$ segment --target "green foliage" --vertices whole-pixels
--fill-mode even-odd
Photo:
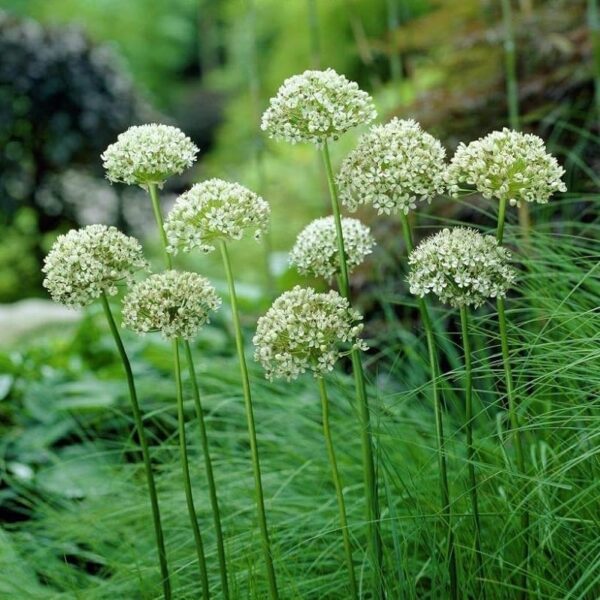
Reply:
[[[72,339],[50,337],[1,358],[4,382],[2,451],[6,467],[0,503],[13,520],[1,541],[0,591],[13,597],[26,592],[32,597],[158,597],[155,557],[141,463],[131,438],[132,427],[121,370],[100,314],[93,312]],[[596,300],[600,295],[598,240],[600,223],[541,218],[542,211],[576,208],[580,214],[593,214],[597,201],[569,196],[532,214],[537,226],[528,242],[509,226],[506,233],[520,265],[520,282],[508,302],[510,344],[527,451],[532,548],[531,583],[537,598],[591,599],[598,596],[599,460],[598,348],[600,321]],[[368,364],[382,496],[386,586],[390,597],[439,598],[446,594],[432,408],[428,403],[426,349],[422,333],[407,322],[390,321],[383,334],[373,334]],[[276,567],[286,598],[347,598],[346,579],[333,490],[321,430],[317,387],[310,375],[293,384],[268,384],[256,366],[251,364],[263,472]],[[208,328],[195,349],[221,503],[234,598],[263,598],[266,591],[260,546],[255,527],[250,461],[234,351],[218,323]],[[489,598],[513,599],[520,536],[513,451],[506,411],[495,313],[484,308],[473,317],[475,412],[475,436],[483,529],[482,540]],[[196,573],[177,461],[176,426],[169,347],[157,337],[127,338],[149,431],[178,599],[195,597]],[[472,538],[461,394],[462,378],[457,314],[436,308],[434,318],[443,350],[445,415],[460,575],[466,593],[474,592]],[[351,379],[339,371],[330,382],[333,436],[342,474],[357,565],[363,564],[366,536],[361,485],[360,450]],[[216,550],[192,403],[186,403],[194,487],[214,587],[218,585]],[[379,303],[411,307],[404,292],[396,288],[380,296]],[[368,586],[367,573],[360,571],[359,585]]]

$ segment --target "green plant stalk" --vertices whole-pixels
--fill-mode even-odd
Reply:
[[[182,340],[186,356],[192,387],[195,408],[199,424],[201,442],[205,464],[209,495],[214,522],[223,598],[227,600],[229,596],[227,573],[227,567],[219,507],[211,459],[209,450],[208,439],[193,360],[190,344],[187,340]],[[157,185],[150,185],[149,189],[154,215],[161,239],[163,255],[167,269],[172,269],[172,258],[167,249],[168,245],[158,193]],[[180,365],[178,356],[175,364]],[[176,373],[176,377],[180,378],[180,373]],[[179,350],[174,347],[174,353]]]
[[[438,364],[433,327],[425,299],[420,298],[418,303],[421,317],[426,335],[431,376],[432,397],[434,408],[440,480],[440,486],[443,515],[447,532],[447,556],[451,590],[451,596],[454,600],[458,600],[459,596],[458,573],[457,569],[455,543],[451,520],[451,505],[450,492],[447,473],[447,462],[445,440],[442,415],[442,407],[438,382]],[[407,215],[401,212],[401,219],[407,254],[411,253],[414,247],[412,233]]]
[[[321,49],[319,25],[319,20],[318,9],[316,0],[307,0],[308,22],[311,62],[313,69],[322,69]]]
[[[265,508],[257,440],[249,377],[244,350],[244,344],[238,309],[237,297],[232,269],[228,251],[225,241],[221,240],[219,243],[228,285],[237,352],[239,361],[250,445],[255,489],[256,502],[265,563],[267,574],[270,596],[272,600],[277,600],[279,596],[271,552]]]
[[[527,476],[522,439],[520,428],[520,421],[517,410],[517,402],[514,389],[508,342],[507,325],[505,310],[505,299],[500,297],[497,301],[497,307],[503,366],[508,404],[509,417],[515,442],[515,450],[518,470],[525,479]],[[523,599],[528,598],[528,576],[529,546],[529,534],[530,518],[528,508],[524,505],[521,515],[521,528],[523,537],[522,552],[522,568],[519,597]],[[500,245],[503,241],[504,224],[507,200],[500,200],[496,239]]]
[[[199,424],[209,491],[215,529],[223,595],[226,600],[229,596],[226,561],[220,514],[212,465],[210,456],[206,429],[199,391],[198,387],[190,344],[187,340],[183,340],[192,386],[195,408]],[[150,191],[153,208],[162,243],[162,247],[166,265],[168,269],[172,268],[172,258],[167,250],[168,242],[164,228],[163,218],[156,186],[150,186]]]
[[[520,130],[520,121],[517,68],[516,45],[514,33],[512,8],[511,4],[511,0],[501,0],[504,29],[504,45],[506,88],[509,123],[510,128],[516,131]],[[528,203],[522,202],[519,207],[519,223],[524,236],[528,238],[530,229],[530,219]]]
[[[400,23],[398,5],[399,0],[386,0],[387,8],[387,25],[390,42],[390,72],[392,81],[397,85],[402,82],[402,59],[399,51],[396,47],[395,40],[395,36]]]
[[[382,548],[380,529],[380,517],[378,489],[373,452],[373,443],[371,437],[370,412],[360,352],[354,348],[351,354],[352,363],[355,382],[356,396],[361,425],[361,439],[362,447],[364,480],[369,530],[369,544],[373,562],[376,594],[376,598],[384,598]],[[339,200],[329,153],[327,142],[322,146],[322,156],[326,172],[336,230],[337,243],[340,262],[340,271],[339,278],[342,295],[350,302],[350,288],[344,243]]]
[[[158,555],[162,579],[163,593],[165,600],[171,600],[171,590],[167,559],[157,494],[151,462],[148,444],[145,432],[131,365],[112,313],[109,302],[104,292],[100,297],[106,318],[120,356],[126,375],[134,418],[137,433],[142,453],[151,506]]]
[[[185,427],[182,383],[181,378],[181,368],[179,354],[178,340],[174,339],[173,344],[174,367],[176,378],[178,425],[180,452],[180,459],[182,470],[186,500],[190,522],[192,527],[200,572],[203,595],[203,599],[208,599],[210,594],[209,589],[207,569],[202,539],[197,520],[192,491],[188,457]]]
[[[329,402],[325,382],[323,377],[318,377],[318,382],[322,407],[322,412],[323,430],[336,494],[339,512],[340,526],[342,534],[351,592],[351,597],[355,600],[359,599],[352,556],[352,547],[348,527],[346,511],[342,485],[337,464],[331,433],[329,414]]]
[[[220,511],[212,462],[209,449],[209,445],[204,413],[201,401],[190,344],[186,340],[184,348],[192,385],[194,403],[200,431],[200,438],[204,459],[208,488],[209,497],[212,511],[216,537],[217,553],[219,562],[222,591],[222,596],[224,600],[229,600],[229,590],[227,574],[227,566],[225,552],[224,538],[221,523]]]
[[[590,32],[590,36],[592,41],[593,55],[595,98],[597,116],[597,120],[600,120],[600,26],[598,0],[588,0],[588,27]]]
[[[475,532],[475,546],[479,575],[479,579],[484,578],[483,557],[481,546],[481,523],[478,505],[477,480],[475,469],[475,451],[473,443],[473,407],[472,390],[473,384],[471,350],[469,335],[469,324],[468,310],[466,306],[461,306],[460,310],[462,341],[464,354],[465,374],[465,409],[466,431],[467,457],[471,504],[472,508]],[[479,585],[480,597],[485,598],[485,588]]]

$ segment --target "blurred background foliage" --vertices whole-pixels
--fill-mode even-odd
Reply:
[[[261,192],[274,206],[274,224],[270,260],[275,277],[285,272],[282,254],[305,221],[325,211],[323,179],[311,148],[268,143],[259,131],[259,120],[266,103],[285,77],[308,68],[333,66],[374,94],[382,121],[394,115],[414,117],[445,142],[450,153],[460,140],[466,141],[507,123],[501,4],[494,0],[347,0],[280,2],[276,0],[158,0],[152,3],[109,0],[4,0],[0,21],[0,146],[0,179],[1,237],[7,241],[0,248],[0,302],[40,294],[40,276],[36,267],[57,231],[94,220],[115,223],[142,236],[145,207],[134,192],[103,182],[99,154],[127,125],[155,120],[176,123],[202,147],[199,165],[166,192],[179,193],[189,182],[213,175],[239,180]],[[588,191],[598,184],[596,175],[593,41],[586,19],[585,0],[521,0],[513,3],[522,126],[541,134],[568,169],[568,182],[571,192]],[[262,251],[250,244],[240,246],[239,255],[251,256],[256,267],[245,269],[244,277],[250,285],[264,275]],[[354,143],[359,132],[353,132],[336,145],[334,158],[339,160]],[[454,214],[459,206],[438,204],[436,212]]]

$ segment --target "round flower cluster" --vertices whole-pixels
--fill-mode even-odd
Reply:
[[[276,299],[267,313],[258,320],[257,330],[253,340],[255,347],[255,359],[261,363],[266,372],[266,377],[271,380],[278,378],[294,379],[307,370],[311,370],[315,376],[321,376],[332,370],[338,358],[348,353],[351,348],[368,349],[364,342],[358,338],[363,328],[360,314],[351,308],[347,300],[333,290],[326,293],[317,293],[314,289],[297,286]]]
[[[359,89],[358,84],[337,73],[332,68],[324,71],[307,70],[302,74],[293,76],[285,80],[262,117],[261,127],[272,138],[286,140],[292,143],[307,142],[321,145],[329,139],[335,139],[348,130],[361,124],[370,122],[377,116],[373,102],[369,94]]]
[[[42,271],[46,275],[43,284],[55,301],[71,307],[85,307],[103,294],[110,296],[117,294],[117,284],[121,283],[128,284],[132,282],[134,273],[140,269],[148,269],[148,263],[144,258],[141,245],[135,238],[127,236],[115,228],[102,225],[91,225],[78,230],[71,230],[67,234],[59,236],[45,259]]]
[[[125,297],[123,303],[123,325],[140,334],[159,331],[167,340],[179,337],[190,339],[194,337],[201,326],[209,322],[209,311],[218,309],[221,302],[214,288],[207,279],[195,273],[170,270],[151,276],[135,285]]]
[[[337,234],[333,215],[315,220],[311,223],[299,234],[290,256],[290,264],[296,267],[301,274],[322,277],[330,281],[340,270],[339,254],[337,243]],[[349,271],[362,263],[366,255],[371,253],[375,244],[374,239],[369,228],[358,220],[351,218],[342,218],[342,228],[347,264]]]
[[[566,191],[566,187],[561,178],[565,172],[554,157],[548,153],[542,139],[532,134],[525,134],[505,128],[501,131],[496,131],[467,145],[462,144],[458,147],[447,172],[448,183],[451,194],[458,195],[462,186],[473,187],[486,198],[495,198],[499,200],[508,200],[511,205],[519,205],[521,201],[547,203],[553,193]]]
[[[460,227],[451,229],[445,229],[422,242],[410,255],[408,261],[411,268],[408,279],[411,293],[421,297],[432,291],[441,301],[454,307],[471,306],[478,307],[490,298],[505,296],[515,279],[515,271],[509,264],[510,254],[506,249],[499,245],[494,237],[482,235],[474,229]]]
[[[360,204],[372,204],[380,215],[401,212],[407,215],[410,209],[415,209],[417,200],[431,201],[433,197],[442,193],[445,188],[445,150],[438,140],[422,130],[420,125],[413,120],[401,120],[394,118],[388,124],[374,126],[360,138],[358,145],[343,161],[337,179],[342,203],[354,212]]]
[[[215,249],[214,243],[218,240],[239,240],[247,229],[254,229],[257,240],[267,228],[270,215],[270,207],[264,199],[248,189],[236,183],[227,182],[219,179],[211,179],[195,185],[177,199],[165,222],[165,230],[169,244],[169,252],[176,254],[179,249],[187,252],[196,247],[207,253]]]
[[[175,174],[180,174],[194,163],[198,149],[192,141],[178,128],[161,124],[148,124],[139,126],[133,126],[119,135],[117,141],[108,147],[101,156],[108,180],[130,184],[137,184],[143,186],[150,184],[162,185],[167,178]]]

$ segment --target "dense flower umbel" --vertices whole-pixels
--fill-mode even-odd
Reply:
[[[350,81],[332,69],[321,71],[309,70],[285,80],[262,117],[261,128],[267,132],[270,137],[295,143],[300,142],[308,142],[320,145],[331,139],[335,139],[348,130],[361,124],[371,122],[377,115],[370,95],[359,89],[357,83]]]
[[[123,324],[128,328],[141,334],[159,331],[167,340],[179,337],[187,339],[193,338],[201,326],[209,322],[209,312],[219,309],[221,301],[213,287],[207,279],[195,273],[170,270],[151,276],[135,285],[123,299]]]
[[[374,126],[360,138],[358,145],[343,161],[337,179],[342,203],[354,212],[360,204],[372,204],[380,215],[402,212],[407,215],[410,209],[415,209],[417,200],[430,200],[445,190],[445,150],[438,140],[422,130],[419,124],[413,120],[401,120],[394,118],[387,124]]]
[[[267,228],[270,215],[270,208],[266,201],[250,190],[238,184],[216,179],[211,179],[195,185],[177,199],[165,222],[165,229],[169,245],[169,252],[176,254],[179,249],[188,252],[195,247],[207,252],[214,250],[214,243],[219,240],[239,240],[247,229],[253,229],[257,240]]]
[[[290,263],[297,268],[301,274],[321,277],[330,280],[339,273],[340,267],[335,224],[333,216],[317,219],[308,225],[299,235],[290,255]],[[347,264],[349,271],[362,263],[366,255],[371,253],[375,244],[374,239],[369,228],[358,220],[351,218],[342,218],[342,227]]]
[[[432,291],[441,301],[454,307],[469,306],[478,307],[490,298],[503,297],[515,280],[515,271],[509,264],[510,254],[506,249],[499,245],[494,237],[481,234],[473,229],[461,228],[445,229],[422,242],[409,256],[410,273],[408,279],[411,293],[421,297]]]
[[[135,238],[127,236],[115,228],[102,225],[91,225],[78,230],[71,230],[67,234],[59,236],[45,259],[42,271],[46,274],[43,284],[55,301],[71,307],[83,307],[88,305],[104,293],[109,296],[117,294],[117,284],[130,284],[136,270],[148,268],[148,264],[143,255],[142,247]]]
[[[367,349],[365,343],[358,338],[363,328],[360,314],[351,308],[347,300],[333,290],[326,293],[317,293],[314,289],[297,286],[276,299],[265,315],[258,320],[257,330],[253,340],[255,347],[255,359],[261,363],[265,370],[267,379],[281,378],[292,379],[310,369],[317,377],[331,371],[338,358],[347,354],[352,348]]]
[[[162,185],[167,178],[175,174],[180,174],[194,163],[198,149],[192,141],[178,128],[162,124],[147,124],[139,126],[133,126],[119,135],[117,141],[108,147],[101,156],[107,177],[111,181],[144,186],[151,184]]]
[[[548,153],[542,139],[532,134],[525,134],[504,128],[501,132],[496,131],[467,145],[461,144],[458,148],[447,172],[449,188],[454,195],[458,195],[462,188],[474,188],[486,198],[495,198],[499,200],[508,200],[511,205],[519,205],[521,201],[547,203],[553,193],[566,191],[566,187],[561,178],[565,172],[554,157]]]

